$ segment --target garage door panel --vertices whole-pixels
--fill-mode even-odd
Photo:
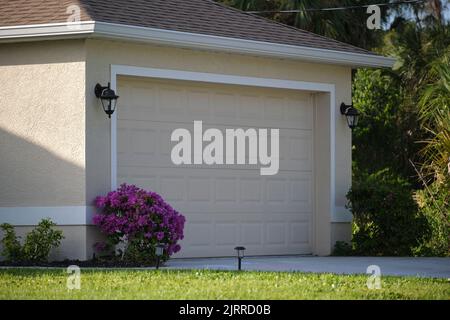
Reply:
[[[239,177],[219,176],[214,181],[213,186],[214,198],[214,203],[217,205],[223,204],[227,205],[235,203],[237,201],[238,191],[237,187],[239,182]]]
[[[216,247],[221,247],[230,248],[237,245],[238,239],[239,228],[238,224],[234,221],[229,222],[225,222],[217,221],[214,225],[214,235],[215,235],[213,240]]]
[[[238,97],[232,92],[213,92],[210,99],[212,108],[212,122],[217,123],[235,123],[238,113],[237,114]]]
[[[182,168],[173,169],[167,168],[158,168],[156,174],[154,168],[143,168],[129,167],[120,169],[119,183],[133,183],[141,187],[156,190],[169,201],[176,202],[179,210],[197,210],[202,212],[219,211],[231,209],[243,212],[259,212],[266,207],[273,212],[312,212],[312,173],[290,172],[281,172],[274,178],[267,176],[261,176],[256,172],[249,170],[232,170],[216,172],[215,170],[193,169],[187,171]]]
[[[247,246],[251,246],[256,247],[261,246],[263,243],[263,223],[259,221],[254,221],[256,222],[242,222],[240,225],[240,229],[241,233],[240,240],[241,243],[245,243]]]
[[[302,244],[307,245],[311,240],[311,227],[308,221],[292,221],[289,226],[289,242],[295,244]]]
[[[187,103],[186,108],[187,114],[190,118],[185,118],[189,121],[193,121],[195,119],[203,119],[208,122],[212,120],[213,109],[210,108],[210,96],[209,91],[205,90],[201,90],[194,88],[190,90],[186,90],[186,99]]]
[[[184,103],[184,88],[180,87],[161,86],[155,90],[158,92],[157,106],[158,114],[163,118],[168,118],[179,117],[186,114],[186,111]]]
[[[222,256],[233,254],[233,248],[238,245],[245,243],[249,251],[248,254],[258,254],[267,250],[264,254],[280,254],[280,252],[295,254],[304,253],[299,248],[310,248],[309,241],[310,232],[308,228],[309,222],[305,216],[305,221],[291,220],[295,213],[289,214],[279,217],[270,217],[266,214],[249,215],[245,215],[228,212],[218,213],[206,220],[202,214],[187,212],[190,219],[189,228],[186,228],[186,237],[181,244],[189,251],[183,250],[177,257],[193,256],[196,249],[201,249],[204,251],[198,251],[204,255],[209,250],[213,252],[223,252]]]
[[[151,120],[153,115],[154,116],[158,114],[157,105],[158,107],[157,98],[157,92],[155,87],[151,86],[144,86],[137,82],[130,83],[126,85],[122,85],[123,82],[119,82],[119,88],[121,104],[120,113],[117,109],[118,119],[134,119]]]
[[[188,83],[182,86],[177,82],[170,84],[163,82],[157,82],[131,81],[125,85],[119,84],[119,90],[121,97],[121,107],[118,111],[118,120],[154,121],[159,122],[172,122],[191,123],[195,120],[204,120],[214,125],[221,124],[231,126],[271,127],[312,130],[313,117],[310,94],[284,90],[268,90],[249,87],[245,88],[232,86],[202,85]]]
[[[212,223],[200,221],[194,221],[186,226],[185,232],[188,236],[185,241],[190,247],[207,247],[211,246],[212,242],[213,242]]]
[[[167,167],[187,167],[191,168],[191,165],[184,165],[178,166],[174,164],[171,159],[171,150],[178,142],[171,142],[171,134],[175,129],[182,128],[187,128],[193,136],[193,123],[186,124],[174,123],[163,123],[148,121],[137,121],[121,120],[118,125],[118,166],[136,166]],[[280,132],[279,149],[279,170],[311,171],[313,150],[312,141],[312,132],[305,130],[282,129]],[[250,169],[259,170],[261,165],[238,165],[196,165],[197,168],[202,167],[209,169]],[[249,147],[247,140],[246,158],[245,162],[249,164]],[[203,126],[203,132],[212,127],[212,125],[205,123]],[[228,128],[222,125],[214,127],[224,132]],[[241,128],[246,130],[250,127],[246,126]],[[204,148],[208,143],[203,143]]]
[[[283,245],[283,246],[287,245],[288,241],[287,235],[288,223],[283,221],[275,221],[271,222],[267,222],[265,226],[266,227],[265,238],[265,244],[269,245]]]
[[[146,81],[121,77],[119,84],[121,103],[118,113],[118,182],[135,184],[140,187],[158,192],[176,209],[186,215],[185,238],[181,243],[182,251],[175,257],[229,256],[235,254],[233,248],[238,245],[247,246],[247,255],[278,254],[298,254],[311,253],[313,209],[313,111],[310,94],[306,92],[173,81]],[[186,128],[192,133],[194,120],[203,120],[203,132],[209,128],[216,128],[223,131],[228,128],[280,128],[280,170],[276,176],[260,176],[260,165],[187,165],[175,166],[170,159],[171,150],[175,143],[170,141],[171,133],[178,128]]]

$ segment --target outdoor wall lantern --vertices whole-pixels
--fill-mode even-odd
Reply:
[[[340,107],[341,114],[346,116],[348,127],[352,130],[357,126],[359,114],[358,110],[351,105],[347,105],[343,102]]]
[[[157,259],[156,269],[159,269],[161,257],[163,256],[165,248],[165,245],[161,243],[160,243],[156,245],[155,250],[156,259]]]
[[[241,263],[242,259],[244,256],[244,252],[246,249],[245,247],[239,246],[234,248],[237,252],[238,264],[238,270],[241,271]]]
[[[115,91],[110,88],[110,83],[107,84],[109,85],[105,87],[100,85],[101,84],[96,84],[95,89],[95,94],[97,98],[101,99],[102,106],[104,111],[108,116],[110,118],[112,117],[110,116],[114,113],[116,106],[118,97],[115,93]]]

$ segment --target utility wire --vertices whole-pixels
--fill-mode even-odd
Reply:
[[[409,1],[401,1],[389,3],[372,4],[364,5],[358,5],[342,7],[320,8],[309,8],[293,10],[276,10],[254,11],[245,11],[248,13],[253,14],[276,13],[297,13],[311,11],[331,11],[346,10],[351,9],[366,8],[373,5],[380,6],[392,6],[406,4],[410,4],[423,3],[427,0],[411,0]]]

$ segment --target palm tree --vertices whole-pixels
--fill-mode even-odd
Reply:
[[[419,105],[419,118],[424,128],[431,134],[431,138],[424,141],[426,145],[422,150],[425,161],[423,165],[423,169],[428,176],[433,175],[433,177],[442,177],[450,175],[448,167],[450,162],[450,46],[446,54],[432,64],[431,74],[435,81],[427,86],[423,92]]]

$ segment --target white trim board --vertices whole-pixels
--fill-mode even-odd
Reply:
[[[364,54],[302,46],[298,46],[226,37],[169,30],[93,21],[86,21],[78,23],[60,23],[33,25],[25,25],[5,27],[0,27],[0,42],[6,42],[29,41],[68,38],[95,38],[139,42],[195,49],[208,50],[287,59],[293,59],[358,67],[392,67],[396,59],[372,54]]]
[[[335,95],[335,84],[285,80],[266,78],[248,77],[220,74],[195,72],[167,69],[145,68],[141,67],[118,65],[111,65],[111,76],[110,80],[112,89],[117,91],[117,78],[119,75],[161,79],[192,81],[208,83],[225,84],[260,87],[321,92],[328,92],[330,95],[330,158],[330,170],[331,196],[330,203],[332,204],[331,221],[342,220],[336,218],[335,197],[336,192],[335,189],[335,121],[336,106]],[[117,112],[112,115],[111,122],[111,190],[117,189]]]
[[[95,210],[93,206],[60,206],[56,207],[50,206],[48,207],[0,207],[0,223],[8,223],[17,226],[26,226],[37,225],[39,221],[45,218],[49,218],[58,225],[91,225],[93,214]]]
[[[345,207],[341,207],[339,206],[335,208],[334,217],[332,221],[333,222],[343,223],[347,222],[351,222],[353,217],[351,211]]]
[[[46,40],[54,37],[61,38],[77,38],[91,34],[95,31],[95,21],[85,21],[77,23],[62,23],[40,24],[28,25],[12,26],[0,27],[0,42],[14,42],[38,40]]]

